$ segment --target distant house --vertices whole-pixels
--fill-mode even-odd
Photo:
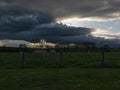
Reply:
[[[36,43],[31,43],[27,44],[27,47],[32,48],[43,48],[41,49],[48,48],[55,48],[56,46],[56,44],[48,42],[47,42],[44,40],[40,40],[40,42]]]

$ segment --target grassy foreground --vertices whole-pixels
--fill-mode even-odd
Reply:
[[[120,88],[120,69],[76,69],[69,68],[65,69],[34,69],[16,70],[1,70],[0,73],[0,90],[119,90]]]
[[[0,90],[108,90],[120,90],[120,67],[119,69],[120,63],[120,53],[118,52],[109,52],[105,53],[105,63],[104,67],[101,67],[100,60],[100,53],[98,52],[88,52],[82,53],[78,52],[80,53],[64,53],[63,56],[63,64],[64,64],[63,68],[59,68],[59,54],[53,57],[54,56],[49,56],[45,58],[42,58],[38,56],[36,56],[32,54],[26,53],[25,56],[25,69],[21,69],[21,58],[19,53],[0,53]]]

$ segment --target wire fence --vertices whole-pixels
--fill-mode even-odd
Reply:
[[[103,51],[100,49],[97,51],[93,51],[81,52],[83,51],[71,52],[69,51],[67,52],[63,50],[56,51],[56,53],[50,55],[48,51],[48,55],[45,55],[35,54],[32,52],[23,52],[25,51],[17,52],[4,52],[6,53],[1,52],[0,55],[0,69],[5,69],[28,68],[84,68],[95,68],[104,67],[115,68],[119,68],[120,66],[120,52],[119,50]]]

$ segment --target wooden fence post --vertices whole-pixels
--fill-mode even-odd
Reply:
[[[24,54],[24,48],[22,47],[20,47],[21,50],[20,51],[22,64],[22,68],[24,69],[25,67]]]
[[[102,47],[101,50],[101,64],[103,67],[104,63],[104,47]]]
[[[60,62],[59,64],[61,68],[63,66],[62,55],[63,53],[61,49],[60,51],[60,60],[59,58]]]

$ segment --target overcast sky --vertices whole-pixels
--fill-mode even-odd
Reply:
[[[104,42],[108,41],[109,43],[120,44],[120,32],[119,28],[120,24],[120,0],[0,0],[0,38],[1,40],[5,39],[20,40],[24,40],[32,42],[37,42],[41,39],[46,39],[47,41],[56,42],[61,42],[78,43],[87,41],[98,42],[96,43]]]

